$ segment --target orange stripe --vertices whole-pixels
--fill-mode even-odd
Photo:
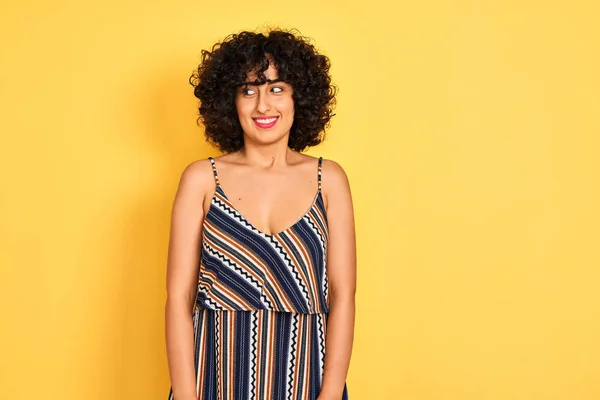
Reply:
[[[210,295],[210,291],[217,291],[226,294],[229,299],[238,300],[238,306],[243,309],[250,309],[252,308],[250,304],[246,302],[234,292],[233,292],[219,281],[211,271],[205,270],[204,272],[204,276],[210,278],[212,285],[207,286],[204,282],[199,285],[205,287],[209,290],[209,296],[212,301],[216,303],[221,307],[228,309],[230,306],[224,303],[219,299]]]
[[[234,339],[235,335],[234,326],[234,321],[237,313],[233,312],[228,314],[229,318],[229,332],[228,336],[229,344],[229,352],[228,356],[229,360],[228,364],[229,374],[229,383],[228,388],[229,396],[229,400],[233,400],[234,388],[234,367],[233,367],[235,355],[234,350]]]
[[[236,300],[239,307],[244,310],[250,310],[253,308],[250,303],[247,302],[241,297],[239,295],[217,280],[213,286],[213,288],[227,295],[226,297],[231,300]],[[230,306],[223,303],[224,308],[228,309]],[[214,300],[217,301],[217,299]]]
[[[269,274],[270,277],[274,279],[268,267],[258,258],[252,253],[248,251],[245,247],[239,246],[237,242],[231,241],[228,237],[223,235],[220,231],[216,230],[212,233],[219,237],[240,252],[245,254],[262,270]],[[212,248],[235,261],[238,266],[245,267],[246,265],[243,261],[239,259],[222,247],[213,242],[207,236],[206,241]],[[264,285],[264,280],[261,276],[257,275],[251,269],[243,268],[242,269],[251,275],[262,285]],[[264,290],[261,292],[265,293],[271,302],[276,307],[275,297],[269,292]],[[212,225],[209,222],[208,225]],[[270,282],[272,286],[275,286]]]
[[[275,328],[274,313],[267,311],[269,316],[270,328],[269,336],[270,352],[270,358],[271,360],[269,364],[267,383],[267,395],[270,395],[271,391],[271,384],[273,380],[273,373],[274,368],[272,360],[274,356],[275,334]]]
[[[297,248],[302,254],[306,264],[309,272],[309,276],[308,285],[310,288],[312,297],[310,305],[310,312],[315,312],[316,308],[318,304],[318,296],[316,292],[318,286],[313,264],[310,256],[305,245],[301,243],[301,242],[296,234],[291,233],[290,235],[291,239],[295,242]]]
[[[269,282],[276,292],[277,296],[284,305],[284,309],[279,311],[295,311],[295,310],[288,298],[278,285],[276,279],[272,273],[270,268],[264,264],[261,260],[248,251],[243,247],[238,246],[238,243],[233,241],[229,238],[220,233],[215,230],[214,234],[219,236],[233,247],[246,254],[257,264],[261,266]],[[277,307],[273,295],[267,289],[262,291],[268,296],[274,307]],[[214,245],[210,247],[221,250],[220,252],[226,253],[225,249],[220,248],[219,246]],[[208,227],[212,225],[206,220]],[[211,241],[207,238],[207,243]],[[244,265],[240,261],[239,265]]]
[[[256,264],[264,267],[266,265],[244,246],[239,246],[237,242],[233,241],[227,236],[217,229],[216,230],[209,221],[207,224],[210,228],[208,229],[213,235],[217,236],[241,253],[243,253]],[[205,241],[214,249],[218,250],[218,252],[223,254],[232,260],[246,272],[260,282],[262,281],[262,278],[251,269],[242,267],[247,267],[246,263],[238,258],[234,255],[207,237]]]
[[[211,288],[214,283],[216,276],[210,271],[205,268],[202,274],[202,278],[199,283],[199,286],[204,287],[208,290],[210,291]],[[205,278],[209,278],[210,283],[205,282]]]
[[[276,292],[277,296],[283,304],[283,309],[277,311],[295,311],[295,310],[284,291],[280,287],[276,279],[270,270],[271,269],[267,269],[266,274],[269,279],[268,281],[275,292]],[[277,304],[273,301],[274,310],[277,310]],[[271,295],[265,288],[264,293]]]
[[[204,368],[206,361],[206,332],[207,310],[202,308],[201,312],[202,330],[199,338],[200,342],[199,351],[199,367],[198,369],[199,379],[197,379],[197,395],[199,395],[203,389],[205,376]]]
[[[282,241],[277,240],[285,250],[289,258],[291,258],[296,270],[300,275],[302,279],[304,286],[310,288],[310,295],[314,295],[313,289],[306,275],[303,270],[300,266],[301,262],[297,259],[291,250],[282,239]],[[305,247],[299,244],[297,240],[296,241],[297,236],[290,230],[289,236],[292,241],[296,242],[297,245],[296,248],[303,252],[306,257]],[[310,259],[307,259],[305,264],[306,264],[308,269],[311,270],[311,264]],[[309,308],[312,302],[309,297],[308,302]]]
[[[269,279],[269,282],[274,289],[277,293],[280,300],[284,303],[285,309],[280,311],[295,311],[294,308],[283,291],[279,287],[276,280],[271,271],[264,263],[253,255],[248,253],[249,257],[253,259],[256,263],[262,266],[265,273]],[[224,237],[221,235],[223,239],[232,245],[232,247],[245,251],[243,248],[236,246],[237,242],[234,242],[229,239]],[[225,203],[229,204],[234,211],[238,211],[231,204],[226,201],[226,199],[219,195],[219,198]],[[274,300],[269,293],[273,303],[275,305]],[[263,292],[268,293],[267,290]],[[210,223],[207,224],[210,225]]]
[[[310,333],[312,332],[312,320],[313,315],[307,316],[307,326],[306,349],[305,371],[304,375],[305,379],[303,386],[305,388],[303,396],[303,400],[308,400],[309,384],[308,385],[309,379],[308,375],[309,371],[308,367],[310,366],[311,358],[311,337]]]
[[[219,337],[216,339],[219,341],[221,350],[219,354],[219,384],[220,382],[219,389],[219,396],[223,398],[223,377],[224,373],[223,368],[223,348],[224,350],[223,343],[223,334],[222,332],[224,328],[222,318],[223,312],[219,311],[217,317],[219,321],[219,324],[221,328],[219,331]]]
[[[259,366],[260,366],[262,362],[261,355],[261,350],[262,340],[261,340],[263,329],[262,322],[263,324],[263,314],[261,310],[257,310],[256,315],[258,328],[256,341],[257,341],[256,369],[256,382],[255,391],[256,389],[255,395],[257,400],[260,392],[260,387],[261,377],[260,370]]]
[[[302,330],[303,318],[301,318],[302,314],[297,314],[294,316],[298,318],[298,327],[297,331],[298,335],[297,342],[297,348],[294,350],[296,354],[296,363],[294,367],[294,379],[292,396],[295,398],[297,394],[300,365],[300,359],[301,353],[300,355],[301,344],[303,339],[302,334]],[[287,370],[286,373],[287,376]]]
[[[319,208],[320,207],[315,207],[316,212],[319,219],[323,225],[323,226],[327,227],[327,223],[325,222],[325,218],[323,213],[322,212]],[[321,225],[318,224],[312,215],[311,216],[309,212],[309,217],[311,217],[315,220],[315,224],[323,237],[325,242],[328,238],[328,232],[321,229]]]

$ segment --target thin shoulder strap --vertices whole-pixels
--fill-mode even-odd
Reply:
[[[208,157],[212,165],[214,177],[215,179],[216,185],[219,186],[219,182],[218,175],[214,159],[212,158],[214,157]]]
[[[323,158],[321,157],[319,157],[318,164],[318,190],[321,191],[321,187],[322,171],[322,162]]]

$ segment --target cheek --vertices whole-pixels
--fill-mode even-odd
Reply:
[[[239,117],[245,117],[251,114],[252,110],[252,106],[246,102],[241,101],[237,101],[239,102],[236,102],[236,110]]]
[[[279,106],[280,110],[290,113],[294,113],[294,103],[292,97],[288,98],[280,99]]]

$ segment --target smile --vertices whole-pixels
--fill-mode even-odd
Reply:
[[[277,122],[279,117],[270,117],[268,118],[253,118],[254,124],[260,128],[261,128],[265,129],[273,127]]]

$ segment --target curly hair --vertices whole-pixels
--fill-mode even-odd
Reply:
[[[329,127],[336,101],[335,96],[338,89],[331,81],[329,70],[331,66],[329,59],[324,55],[319,54],[307,38],[300,34],[294,35],[294,30],[286,31],[272,28],[267,34],[245,31],[227,36],[223,41],[215,44],[210,51],[202,50],[202,61],[188,80],[194,88],[194,94],[200,101],[198,123],[203,123],[207,140],[214,146],[224,152],[234,152],[242,149],[244,145],[243,131],[237,115],[235,104],[236,91],[247,80],[247,73],[255,70],[259,83],[266,83],[265,73],[271,61],[278,72],[279,78],[293,87],[294,119],[290,132],[288,147],[297,151],[302,151],[323,141],[325,136],[325,129]]]

